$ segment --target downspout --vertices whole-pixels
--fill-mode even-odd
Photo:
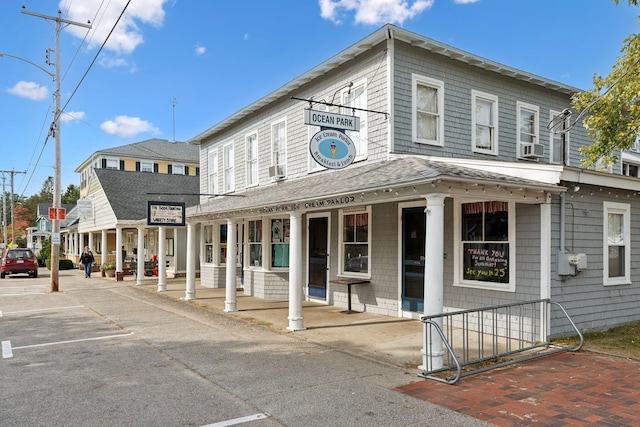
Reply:
[[[392,118],[394,117],[394,98],[395,94],[394,85],[394,59],[395,55],[394,48],[394,38],[393,29],[391,26],[387,26],[387,53],[386,57],[387,61],[387,109],[389,113],[387,119],[387,127],[388,143],[387,160],[395,150],[395,134],[393,125],[394,121]]]

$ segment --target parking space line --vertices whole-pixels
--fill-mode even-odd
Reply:
[[[11,342],[7,340],[8,341],[2,341],[1,345],[2,347],[2,358],[12,358],[13,356],[11,345]]]
[[[212,424],[210,424],[200,427],[225,427],[235,425],[267,418],[269,415],[265,413],[259,413],[252,415],[243,417],[224,421]]]
[[[49,346],[66,344],[83,342],[87,341],[91,341],[109,339],[125,337],[132,336],[134,333],[129,333],[125,334],[120,334],[97,337],[63,341],[46,343],[29,345],[15,347],[11,348],[10,341],[2,341],[3,353],[3,358],[13,357],[12,350],[26,349],[33,348]],[[5,343],[7,343],[8,353],[6,353],[11,355],[5,356]]]

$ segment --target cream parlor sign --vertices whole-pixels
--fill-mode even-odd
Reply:
[[[354,161],[356,153],[355,145],[349,136],[342,131],[347,130],[359,131],[359,117],[336,114],[308,109],[305,112],[305,124],[320,126],[321,130],[314,135],[311,139],[309,147],[311,156],[316,162],[324,167],[331,169],[341,169],[347,167]]]

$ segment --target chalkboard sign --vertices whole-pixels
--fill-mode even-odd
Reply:
[[[463,248],[463,278],[466,280],[471,280],[500,283],[509,283],[509,243],[464,243]]]

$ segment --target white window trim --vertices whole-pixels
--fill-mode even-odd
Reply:
[[[518,101],[517,104],[517,113],[516,121],[517,125],[516,130],[517,135],[518,147],[517,157],[522,159],[521,152],[521,145],[527,143],[531,143],[526,141],[521,141],[520,137],[521,121],[521,110],[527,110],[534,113],[534,136],[535,140],[534,144],[540,144],[540,131],[539,120],[540,120],[539,107],[538,106]]]
[[[245,139],[246,177],[246,188],[257,186],[259,185],[259,151],[258,130],[253,130],[255,131],[250,132],[245,135]],[[249,138],[255,135],[256,150],[255,155],[255,159],[250,159],[249,155],[250,151],[249,142]],[[254,160],[257,167],[256,170],[255,182],[249,182],[250,172],[251,167]]]
[[[219,181],[218,158],[218,152],[217,147],[209,149],[207,158],[208,174],[208,190],[210,195],[219,194]]]
[[[499,134],[499,100],[497,96],[475,90],[471,90],[472,103],[471,104],[471,122],[472,136],[471,143],[473,152],[477,153],[494,155],[498,155],[499,147],[498,148]],[[476,147],[476,105],[477,99],[482,99],[491,102],[493,105],[493,124],[492,122],[493,130],[493,140],[491,141],[492,145],[491,149],[487,149]]]
[[[630,204],[617,203],[613,202],[603,202],[603,282],[604,286],[621,285],[626,285],[631,284],[630,273],[630,268],[631,249],[630,238],[631,228],[630,223],[631,211]],[[625,275],[617,277],[608,277],[609,273],[608,244],[608,213],[623,214],[625,258],[624,262],[625,266]]]
[[[175,175],[184,175],[185,173],[185,164],[181,163],[172,163],[172,174]],[[177,174],[176,169],[181,169],[182,171],[182,173],[178,173]]]
[[[344,132],[353,139],[358,138],[361,143],[357,144],[355,162],[367,159],[368,155],[368,113],[364,111],[355,111],[356,116],[360,117],[360,128],[359,132],[351,131]],[[356,88],[363,87],[363,92],[362,97],[363,101],[358,108],[367,109],[368,105],[367,93],[368,87],[366,78],[355,82],[352,87],[343,89],[341,94],[341,98],[344,104],[345,96],[350,92],[354,91]],[[342,114],[349,115],[354,115],[353,111],[347,107],[342,109]]]
[[[219,234],[219,226],[215,223],[207,223],[202,225],[202,236],[201,240],[202,242],[201,253],[203,254],[202,259],[202,264],[210,266],[216,265],[216,259],[219,252],[219,246],[220,246],[218,234]],[[207,262],[206,255],[206,246],[212,246],[212,257],[211,262]],[[206,227],[211,227],[211,242],[206,242],[205,239],[206,235],[205,230]]]
[[[289,271],[291,265],[283,267],[276,267],[271,265],[273,260],[272,253],[273,245],[277,243],[285,243],[289,245],[289,251],[291,251],[292,243],[291,241],[287,242],[274,242],[272,234],[272,220],[289,220],[289,230],[291,233],[291,219],[289,215],[283,212],[283,215],[279,215],[262,218],[263,222],[263,269],[276,272]],[[289,261],[290,263],[291,258],[290,256]]]
[[[454,281],[453,286],[498,291],[511,292],[515,292],[516,288],[516,227],[515,202],[509,200],[508,205],[509,212],[508,216],[509,226],[508,234],[509,252],[509,282],[505,284],[479,281],[467,280],[463,279],[462,271],[463,267],[463,245],[461,242],[461,204],[484,201],[487,200],[465,199],[455,200],[454,217]]]
[[[265,226],[264,218],[260,217],[246,219],[245,224],[245,240],[244,245],[246,245],[246,248],[244,256],[244,270],[265,270],[264,266],[265,258]],[[257,243],[251,242],[249,240],[249,223],[253,221],[254,222],[258,221],[262,221],[262,230],[261,241]],[[252,245],[261,246],[262,254],[261,266],[256,266],[251,264],[250,261],[251,250],[250,249]]]
[[[154,171],[154,162],[150,160],[140,160],[140,171],[143,172],[149,172],[153,173]],[[146,171],[144,167],[145,165],[149,167],[147,169]]]
[[[105,157],[106,161],[106,169],[119,170],[120,166],[120,159],[117,157]],[[112,163],[115,162],[115,167],[108,165],[111,163]]]
[[[443,147],[445,142],[444,133],[444,83],[445,82],[416,74],[412,74],[412,140],[417,143]],[[417,135],[417,85],[419,84],[432,87],[438,90],[438,95],[437,105],[438,111],[437,130],[438,140],[419,139]]]
[[[222,144],[223,162],[223,171],[222,175],[223,181],[223,187],[222,189],[223,193],[229,193],[235,191],[235,149],[233,140]],[[227,180],[227,170],[231,170],[232,175],[229,183]],[[228,159],[226,154],[229,146],[231,150],[231,157]]]
[[[549,136],[549,162],[555,164],[562,164],[562,159],[556,159],[553,157],[554,151],[554,138],[555,134],[554,131],[558,132],[562,127],[561,123],[557,128],[550,129]],[[565,132],[565,161],[566,165],[570,165],[570,132]],[[550,121],[556,117],[562,114],[562,111],[550,110]]]
[[[338,230],[340,230],[338,238],[339,243],[338,260],[338,277],[349,277],[367,279],[371,279],[372,264],[372,259],[371,255],[372,249],[372,212],[371,205],[369,205],[359,210],[351,210],[339,209],[339,215]],[[345,242],[343,241],[344,215],[358,214],[359,213],[368,213],[368,231],[367,235],[368,237],[367,246],[368,268],[368,273],[360,273],[348,271],[344,272],[344,266],[343,262],[344,254],[344,246]]]
[[[271,122],[270,129],[271,156],[270,165],[273,166],[280,166],[275,164],[274,138],[274,126],[284,123],[285,134],[284,139],[284,152],[282,157],[285,161],[279,165],[284,166],[284,177],[288,176],[287,157],[287,145],[288,141],[287,134],[288,130],[287,121],[286,117],[278,120]]]

